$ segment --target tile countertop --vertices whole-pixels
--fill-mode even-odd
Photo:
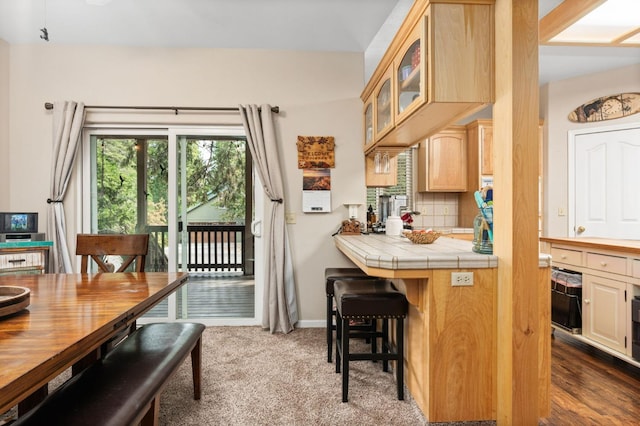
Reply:
[[[413,269],[453,269],[476,268],[496,268],[498,264],[498,257],[494,255],[479,254],[472,251],[472,243],[468,241],[441,237],[431,244],[414,244],[405,237],[397,236],[387,236],[383,234],[353,235],[339,235],[334,236],[336,247],[354,260],[368,267],[375,268],[398,270]],[[539,258],[539,267],[551,267],[551,255],[541,254]]]

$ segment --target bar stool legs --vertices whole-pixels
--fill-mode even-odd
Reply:
[[[396,372],[397,395],[399,400],[404,400],[404,322],[408,309],[408,303],[405,296],[394,288],[392,284],[386,280],[371,282],[338,280],[334,285],[334,297],[336,301],[336,373],[342,373],[342,402],[348,402],[349,371],[349,361],[368,360],[383,360],[383,371],[388,371],[388,361],[396,361]],[[371,353],[351,352],[349,344],[350,338],[367,337],[374,341],[380,337],[382,341],[381,351],[379,354],[373,344]],[[371,319],[374,325],[378,320],[382,320],[382,330],[373,329],[360,332],[355,332],[350,324],[350,319]],[[396,342],[394,346],[389,338],[389,322],[395,318],[395,332]]]
[[[337,317],[337,334],[336,345],[338,345],[336,353],[336,373],[342,373],[342,402],[348,402],[349,368],[349,361],[354,360],[367,360],[371,359],[375,360],[379,359],[383,360],[383,371],[388,373],[388,364],[389,360],[396,360],[396,371],[397,396],[398,400],[404,400],[404,368],[403,364],[404,350],[404,319],[399,317],[396,321],[396,350],[392,353],[388,332],[388,323],[389,319],[382,319],[383,332],[377,334],[382,334],[382,353],[377,353],[373,352],[370,354],[350,353],[349,342],[350,325],[348,320],[343,320],[339,314]]]

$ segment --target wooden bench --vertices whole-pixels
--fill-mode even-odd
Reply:
[[[196,323],[153,323],[140,327],[118,345],[101,360],[70,379],[53,392],[32,410],[19,418],[13,425],[34,425],[59,424],[67,426],[78,425],[158,425],[159,396],[168,380],[179,367],[187,356],[191,353],[194,391],[194,399],[198,400],[201,396],[201,336],[206,326]]]

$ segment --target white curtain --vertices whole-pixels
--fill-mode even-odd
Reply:
[[[80,142],[80,138],[85,116],[84,104],[71,101],[54,102],[53,117],[53,145],[50,188],[50,197],[47,201],[49,205],[47,230],[48,236],[53,242],[53,255],[51,271],[55,273],[72,273],[71,259],[66,239],[66,226],[64,206],[63,202],[69,180],[73,171],[73,167]]]
[[[265,262],[265,280],[262,327],[269,329],[271,333],[278,332],[288,333],[293,330],[295,324],[298,320],[297,302],[290,245],[285,224],[285,210],[283,196],[282,172],[280,165],[273,116],[270,105],[250,105],[244,106],[240,105],[239,110],[245,130],[250,151],[266,194],[271,201],[270,232],[264,236],[268,239]]]

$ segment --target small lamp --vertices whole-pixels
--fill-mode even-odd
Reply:
[[[358,214],[358,207],[362,204],[360,203],[344,203],[344,207],[345,205],[348,209],[350,219],[354,219],[357,218]]]

